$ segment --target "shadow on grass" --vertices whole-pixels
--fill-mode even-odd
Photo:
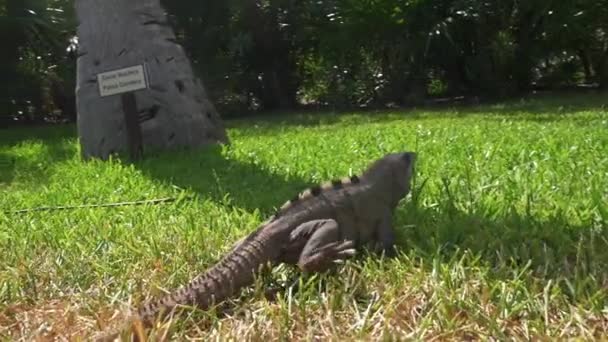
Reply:
[[[371,122],[375,123],[387,122],[406,119],[411,120],[422,120],[431,118],[460,117],[464,118],[473,115],[483,115],[487,118],[501,120],[506,119],[520,121],[552,122],[566,120],[573,120],[582,125],[590,125],[588,118],[571,118],[570,115],[586,112],[608,113],[608,91],[590,91],[585,93],[575,92],[565,92],[557,94],[548,94],[530,95],[516,99],[478,104],[438,104],[388,109],[355,109],[331,111],[304,110],[285,113],[261,113],[242,119],[236,119],[228,121],[228,127],[242,127],[246,125],[251,125],[252,121],[261,128],[272,128],[278,126],[300,126],[304,127],[319,126],[328,126],[344,122],[349,123]]]
[[[27,141],[39,141],[47,144],[56,143],[64,139],[72,139],[77,137],[77,129],[75,124],[59,124],[55,125],[25,126],[12,127],[7,129],[0,130],[0,149],[4,149]]]
[[[11,182],[14,176],[14,167],[15,161],[13,157],[6,153],[0,151],[0,185],[4,183],[8,184]]]
[[[210,146],[202,149],[156,153],[152,153],[144,160],[134,163],[136,167],[143,171],[148,177],[182,188],[191,190],[205,198],[230,204],[248,211],[260,210],[262,214],[266,216],[272,214],[273,208],[278,208],[284,201],[312,184],[303,179],[271,172],[258,165],[229,159],[221,153],[222,146]]]
[[[2,132],[0,140],[0,183],[10,184],[13,180],[17,171],[23,176],[22,180],[40,183],[45,183],[49,176],[48,170],[51,165],[74,157],[77,152],[76,147],[70,140],[76,139],[76,128],[72,125],[62,125],[50,127],[46,126],[13,128]],[[41,145],[42,151],[38,151],[36,145]]]
[[[474,212],[464,212],[446,204],[431,208],[423,208],[408,202],[399,215],[407,214],[407,223],[414,224],[414,229],[396,225],[402,248],[407,251],[412,248],[421,256],[436,255],[439,249],[447,258],[458,250],[468,250],[481,255],[492,264],[507,262],[517,264],[531,263],[530,267],[543,274],[562,274],[574,276],[581,269],[600,275],[606,279],[608,275],[608,233],[607,218],[603,217],[601,222],[592,222],[579,226],[573,226],[567,217],[558,216],[542,219],[532,216],[526,216],[513,211],[509,214],[495,214],[488,208],[475,208]],[[219,145],[203,149],[149,154],[145,160],[135,163],[136,167],[153,179],[180,187],[190,189],[203,197],[219,202],[228,199],[230,204],[248,211],[260,210],[264,217],[270,215],[273,209],[309,185],[307,180],[293,176],[274,173],[262,166],[229,159],[222,154]],[[65,142],[76,137],[76,128],[72,125],[50,128],[46,127],[9,130],[0,138],[0,182],[9,182],[13,179],[15,170],[29,174],[32,179],[42,183],[48,176],[45,165],[71,158],[76,154],[74,145]],[[525,112],[549,114],[563,106],[562,113],[573,113],[585,110],[602,110],[602,104],[608,101],[602,94],[588,94],[562,98],[538,99],[502,106],[495,106],[493,113],[504,114]],[[321,114],[304,114],[299,118],[285,118],[261,119],[260,123],[274,126],[331,124],[341,120],[335,116],[325,116]],[[41,141],[48,151],[42,160],[32,159],[4,151],[24,141]],[[386,116],[369,114],[357,116],[352,120],[391,120],[400,115]],[[466,108],[463,113],[487,113],[489,106]],[[228,121],[229,125],[239,124],[238,121]],[[531,120],[535,120],[535,115],[526,115]],[[556,115],[556,120],[564,119]]]
[[[575,224],[562,213],[543,218],[520,213],[514,210],[503,210],[498,214],[496,208],[492,209],[474,206],[473,212],[466,212],[448,203],[429,208],[422,208],[409,201],[400,212],[398,221],[407,221],[407,225],[396,225],[399,247],[407,254],[411,253],[428,261],[425,265],[433,265],[430,261],[438,256],[446,261],[461,256],[464,251],[469,251],[482,258],[482,262],[489,266],[496,277],[513,277],[513,272],[528,268],[536,277],[544,279],[557,278],[567,279],[572,284],[581,284],[578,280],[586,281],[592,278],[605,285],[608,279],[608,217],[591,219],[585,224]]]
[[[221,146],[168,152],[146,152],[145,159],[133,164],[151,178],[182,188],[190,189],[205,198],[220,202],[228,200],[230,204],[250,211],[258,209],[265,215],[270,215],[273,208],[281,205],[284,201],[310,185],[304,179],[273,173],[259,165],[228,159],[221,152]],[[20,173],[20,181],[44,184],[50,176],[49,169],[52,165],[75,157],[78,152],[73,140],[77,139],[76,125],[62,125],[51,127],[33,127],[15,128],[4,132],[0,140],[0,183],[10,184],[15,179],[15,171]]]

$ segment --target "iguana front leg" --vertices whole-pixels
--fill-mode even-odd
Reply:
[[[395,234],[392,223],[392,213],[388,210],[384,213],[383,217],[376,228],[377,230],[378,243],[376,247],[376,252],[384,252],[386,256],[392,256],[396,255],[395,246],[396,239]]]
[[[284,254],[284,261],[288,263],[297,264],[302,271],[307,272],[322,272],[328,269],[333,263],[336,260],[344,259],[355,254],[354,245],[354,241],[346,240],[342,240],[338,224],[335,220],[328,219],[326,220],[316,220],[307,222],[300,225],[292,232],[289,243]]]

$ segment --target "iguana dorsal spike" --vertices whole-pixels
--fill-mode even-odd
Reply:
[[[295,196],[290,200],[289,200],[282,205],[275,215],[276,216],[278,217],[283,212],[289,208],[300,200],[300,196],[299,194]]]
[[[298,199],[303,200],[309,199],[309,198],[318,196],[320,194],[322,190],[321,186],[317,185],[308,189],[301,193],[300,198]]]
[[[322,190],[321,186],[317,185],[318,186],[315,186],[310,189],[310,193],[314,196],[317,196],[321,194]]]
[[[360,181],[359,177],[355,175],[350,177],[346,177],[342,179],[336,179],[325,183],[321,185],[314,186],[302,192],[295,196],[290,200],[284,203],[277,211],[273,219],[280,217],[283,213],[292,207],[297,203],[320,195],[325,191],[332,190],[338,190],[350,185],[354,184],[358,184]]]
[[[344,184],[342,180],[331,180],[331,181],[323,183],[321,187],[322,191],[335,190],[337,190],[343,188],[345,184]]]
[[[360,178],[356,175],[352,175],[352,176],[334,180],[325,183],[319,186],[319,185],[314,186],[294,196],[294,197],[283,204],[266,223],[269,223],[277,219],[288,210],[293,207],[296,203],[318,196],[325,191],[332,190],[338,190],[350,185],[360,184]]]
[[[229,253],[203,273],[197,276],[181,289],[141,306],[136,315],[136,320],[141,321],[147,328],[152,327],[156,320],[165,318],[165,311],[171,311],[182,305],[193,305],[205,310],[238,293],[242,287],[253,285],[256,273],[264,264],[295,263],[304,271],[322,271],[328,269],[336,260],[353,253],[354,248],[370,244],[379,245],[380,249],[390,251],[395,243],[391,219],[388,215],[409,192],[416,156],[414,152],[402,152],[388,155],[372,163],[364,172],[360,178],[356,175],[311,188],[284,204],[277,214],[244,238],[238,241]],[[112,333],[106,336],[113,340],[119,333]],[[335,248],[319,256],[319,248],[328,251]],[[311,234],[320,234],[314,239]]]

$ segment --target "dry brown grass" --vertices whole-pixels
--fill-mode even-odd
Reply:
[[[447,280],[416,269],[404,277],[401,286],[392,286],[347,267],[340,276],[323,279],[325,290],[316,291],[321,283],[316,280],[293,295],[288,289],[280,293],[277,300],[269,301],[258,295],[247,296],[243,301],[234,305],[230,313],[214,315],[191,311],[174,318],[159,329],[151,330],[151,337],[166,336],[168,340],[218,341],[260,341],[279,340],[334,341],[403,340],[418,339],[434,341],[510,339],[521,340],[553,340],[557,339],[606,340],[608,336],[608,310],[598,313],[564,303],[564,298],[557,294],[547,303],[546,292],[555,288],[543,289],[541,293],[526,293],[530,301],[518,303],[519,309],[509,312],[501,302],[513,295],[511,280],[504,280],[497,291],[477,279],[468,279],[449,291],[437,290],[439,285]],[[87,340],[100,333],[125,324],[128,313],[124,307],[118,308],[90,303],[85,299],[66,299],[29,304],[12,304],[0,313],[0,334],[12,340],[25,341]],[[365,286],[355,285],[364,281],[369,283]]]

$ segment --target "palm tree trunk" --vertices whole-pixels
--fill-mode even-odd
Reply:
[[[169,149],[175,147],[189,147],[228,142],[224,126],[216,109],[209,99],[201,81],[194,76],[190,62],[183,49],[177,42],[172,29],[167,22],[165,13],[158,0],[127,1],[123,0],[76,0],[75,5],[79,21],[78,31],[79,43],[76,95],[78,118],[78,127],[83,156],[106,159],[113,152],[126,151],[129,139],[120,95],[100,97],[97,74],[116,69],[144,64],[147,70],[149,89],[135,91],[136,107],[144,150],[149,147],[157,149]]]

